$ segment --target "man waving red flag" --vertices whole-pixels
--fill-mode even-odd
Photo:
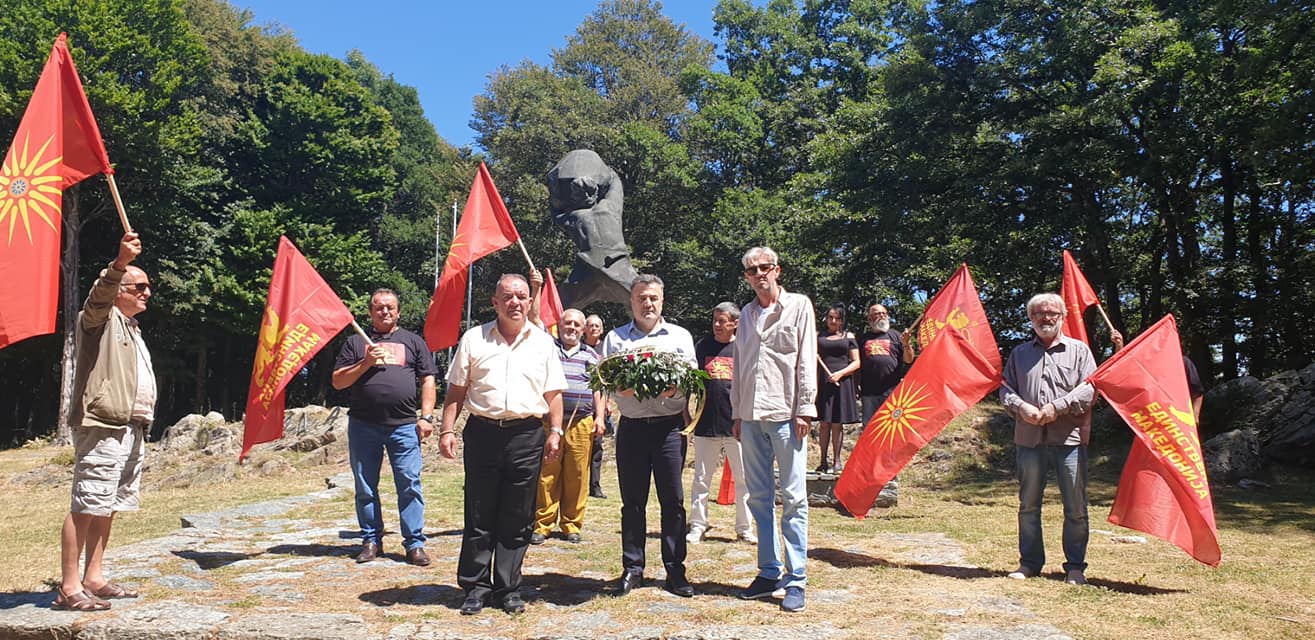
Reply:
[[[456,345],[460,336],[460,320],[469,273],[469,267],[477,260],[519,241],[520,237],[484,163],[481,163],[452,243],[425,319],[424,336],[430,351],[438,351]]]
[[[113,172],[101,136],[66,44],[66,35],[61,33],[54,45],[0,171],[0,272],[5,273],[6,284],[0,288],[0,349],[35,335],[52,333],[55,327],[60,263],[62,192],[90,175]]]
[[[871,420],[857,443],[834,489],[835,496],[850,513],[860,520],[866,516],[881,489],[933,438],[955,417],[1000,385],[1000,369],[970,344],[963,331],[950,327],[933,340]]]
[[[1109,521],[1168,540],[1204,564],[1218,566],[1221,556],[1209,484],[1191,400],[1175,320],[1169,314],[1098,368],[1089,379],[1132,429],[1136,437],[1123,471]]]
[[[283,417],[286,385],[341,329],[353,321],[352,314],[309,262],[286,237],[281,237],[268,292],[266,309],[260,328],[244,420],[244,435],[240,459],[244,458],[254,445],[278,439],[283,436]]]
[[[1060,294],[1063,300],[1067,312],[1062,329],[1064,335],[1090,344],[1087,334],[1083,314],[1089,307],[1100,304],[1096,294],[1068,250],[1063,250],[1063,270]]]

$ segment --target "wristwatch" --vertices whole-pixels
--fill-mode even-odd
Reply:
[[[564,436],[564,430],[560,427],[551,427],[549,432],[556,434],[560,436]]]
[[[434,424],[435,417],[432,413],[427,415],[423,415],[418,419]]]

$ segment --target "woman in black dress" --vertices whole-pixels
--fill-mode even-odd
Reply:
[[[821,461],[817,472],[840,472],[843,467],[840,460],[843,442],[843,424],[859,422],[857,412],[854,380],[852,376],[860,368],[859,349],[855,335],[845,330],[846,311],[843,304],[836,303],[827,311],[818,340],[819,371],[818,375],[819,385],[817,400]]]

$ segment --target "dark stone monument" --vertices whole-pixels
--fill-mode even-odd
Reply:
[[[568,279],[558,286],[564,307],[582,308],[595,300],[628,304],[631,284],[637,274],[632,266],[622,230],[623,187],[620,178],[594,151],[578,149],[568,152],[548,174],[547,183],[550,195],[550,211],[553,221],[562,227],[578,247],[576,259]]]

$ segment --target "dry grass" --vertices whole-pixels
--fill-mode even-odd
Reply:
[[[671,633],[769,624],[801,629],[819,637],[942,637],[972,624],[1007,629],[1046,623],[1075,638],[1164,638],[1188,634],[1211,638],[1305,638],[1315,636],[1315,558],[1315,472],[1279,469],[1273,489],[1254,492],[1216,486],[1215,500],[1224,554],[1223,566],[1215,570],[1196,563],[1177,548],[1154,538],[1141,545],[1118,544],[1099,531],[1137,535],[1106,523],[1122,454],[1096,450],[1092,470],[1092,538],[1089,553],[1091,588],[1066,587],[1058,578],[1059,499],[1052,486],[1043,512],[1051,562],[1043,579],[1015,582],[1002,576],[1016,565],[1016,485],[1011,477],[1009,435],[985,420],[989,404],[956,422],[903,473],[900,505],[858,522],[830,509],[814,508],[811,515],[808,611],[787,617],[769,602],[740,602],[732,595],[755,574],[754,548],[731,541],[733,508],[713,505],[710,540],[689,549],[688,572],[700,595],[692,600],[677,599],[652,586],[620,599],[596,595],[620,570],[618,491],[611,461],[604,468],[604,488],[611,499],[592,502],[586,520],[585,543],[577,546],[555,539],[528,552],[525,583],[531,614],[511,619],[495,611],[470,619],[456,614],[455,564],[460,544],[462,475],[456,463],[438,464],[425,477],[432,568],[355,571],[348,556],[356,547],[347,539],[329,554],[351,574],[350,585],[304,581],[295,585],[306,597],[295,610],[357,613],[376,625],[433,623],[457,633],[526,637],[568,632],[543,625],[601,613],[601,627],[568,631],[606,635],[625,628],[660,627]],[[22,487],[9,483],[0,497],[0,506],[18,528],[9,539],[19,550],[0,559],[0,583],[7,590],[37,589],[56,574],[56,532],[66,504],[67,489]],[[247,478],[216,491],[163,490],[148,497],[145,510],[124,520],[115,540],[148,538],[176,527],[177,515],[312,490],[339,467],[327,467],[270,478]],[[186,596],[238,612],[288,604],[224,591],[240,571],[222,568],[206,572],[220,587],[213,596]],[[331,527],[353,519],[350,497],[283,516]],[[0,473],[6,477],[39,466],[59,452],[22,450],[0,454]],[[648,584],[656,585],[661,565],[655,532],[650,534]],[[650,531],[657,530],[656,498],[650,500]],[[386,551],[398,554],[397,536],[391,535]]]

